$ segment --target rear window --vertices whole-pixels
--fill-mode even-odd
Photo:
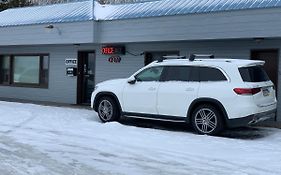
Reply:
[[[252,67],[247,67],[239,68],[239,71],[242,78],[244,82],[261,82],[268,81],[270,80],[266,72],[262,66],[250,66]]]

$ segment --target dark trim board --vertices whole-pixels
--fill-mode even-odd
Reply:
[[[164,115],[148,114],[140,113],[126,112],[122,112],[122,116],[134,118],[139,118],[155,120],[167,121],[176,122],[186,122],[188,121],[186,117],[170,116]]]

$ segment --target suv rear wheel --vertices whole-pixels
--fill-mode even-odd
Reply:
[[[201,105],[199,106],[193,111],[192,116],[192,124],[195,131],[200,134],[215,135],[222,131],[224,127],[224,125],[221,113],[215,107],[211,105],[205,104],[206,105]]]
[[[116,103],[112,98],[108,97],[102,97],[99,101],[98,106],[98,110],[97,110],[99,118],[100,118],[102,122],[105,122],[118,121],[120,117],[120,115],[118,107]]]

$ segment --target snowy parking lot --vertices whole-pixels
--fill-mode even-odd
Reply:
[[[166,124],[149,124],[150,128],[135,126],[138,120],[120,123],[112,123],[102,124],[94,112],[89,110],[60,107],[51,107],[27,104],[0,102],[0,175],[7,175],[106,175],[148,175],[159,175],[212,174],[217,175],[222,174],[245,175],[249,174],[258,175],[281,175],[281,130],[265,128],[248,128],[226,131],[222,137],[201,136],[195,134],[190,130],[181,125],[166,126]],[[147,121],[139,121],[144,123]]]

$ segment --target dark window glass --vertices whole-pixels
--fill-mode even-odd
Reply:
[[[270,80],[266,72],[262,66],[253,66],[251,67],[247,67],[239,68],[239,71],[242,78],[244,82],[259,82],[268,81]]]
[[[170,56],[174,55],[173,56],[177,55],[177,56],[179,55],[179,51],[155,51],[151,52],[145,52],[144,61],[145,65],[147,65],[154,61],[159,59],[163,57],[164,56]]]
[[[200,81],[224,81],[228,79],[224,76],[224,75],[219,69],[208,67],[200,67],[199,70],[200,77]]]
[[[164,73],[163,78],[164,76],[164,81],[187,81],[189,80],[190,72],[190,67],[186,66],[167,66],[169,67],[165,67]]]
[[[152,67],[147,69],[146,69],[141,72],[137,75],[135,76],[137,81],[159,81],[163,70],[163,67]]]
[[[199,74],[199,67],[191,67],[190,76],[189,77],[189,81],[200,81]]]
[[[162,80],[165,81],[199,81],[199,75],[196,67],[186,66],[166,66],[163,72],[163,76]]]
[[[10,79],[10,57],[8,56],[0,56],[0,84],[8,84]]]

